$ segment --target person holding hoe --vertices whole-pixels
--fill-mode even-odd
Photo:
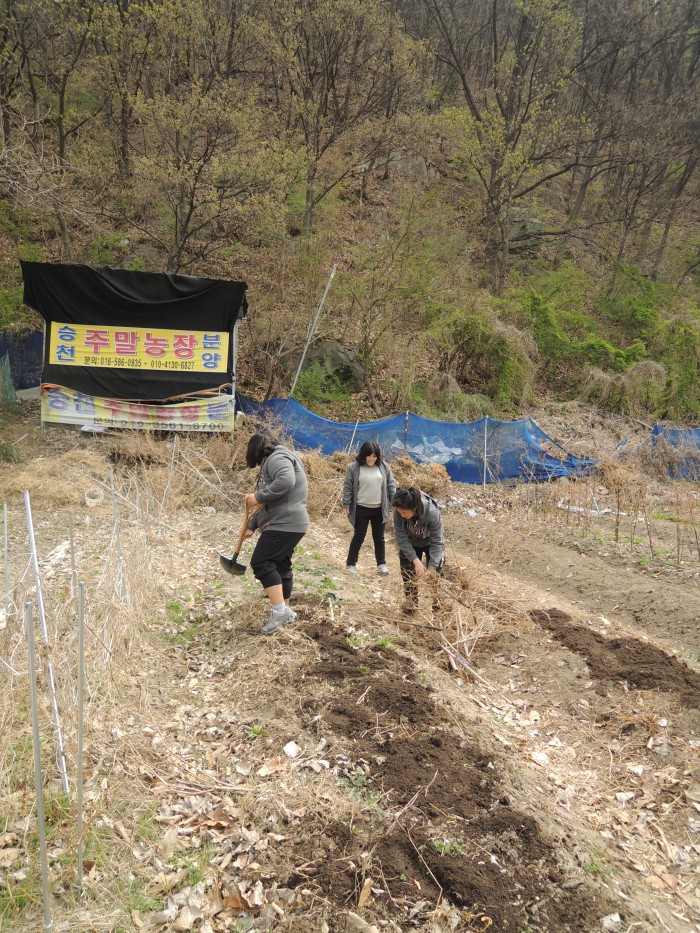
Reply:
[[[343,512],[354,528],[354,534],[351,541],[346,562],[346,571],[355,575],[360,550],[365,538],[368,527],[371,523],[376,564],[379,573],[386,576],[389,572],[386,562],[384,530],[395,488],[395,482],[390,467],[383,461],[381,449],[377,443],[367,441],[361,445],[356,458],[347,470],[343,486],[342,501]]]
[[[261,628],[261,634],[269,635],[293,621],[297,614],[288,606],[293,587],[292,554],[308,529],[309,519],[307,510],[308,484],[302,461],[268,432],[253,434],[247,445],[246,462],[249,468],[260,467],[255,492],[245,496],[247,510],[256,509],[249,520],[245,538],[250,538],[257,529],[261,532],[251,558],[250,565],[271,604],[270,615]]]
[[[405,600],[403,611],[405,615],[414,615],[418,605],[417,579],[430,571],[442,576],[445,551],[445,535],[439,508],[435,500],[416,487],[399,488],[393,497],[395,538],[400,551],[399,559],[400,571],[404,586]],[[433,611],[440,609],[439,600],[433,599]]]

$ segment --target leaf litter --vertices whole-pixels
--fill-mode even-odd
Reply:
[[[264,605],[253,583],[218,583],[209,549],[200,547],[236,524],[236,515],[178,509],[161,524],[154,547],[168,588],[186,607],[181,619],[159,622],[158,637],[135,640],[112,675],[120,689],[91,719],[91,764],[87,790],[94,821],[110,833],[120,869],[141,879],[159,909],[130,908],[133,927],[146,930],[310,929],[351,930],[614,929],[690,929],[698,924],[698,783],[692,778],[699,746],[693,676],[663,680],[669,646],[647,644],[606,610],[607,630],[599,634],[568,604],[559,608],[534,579],[528,588],[507,575],[507,561],[498,569],[453,548],[450,587],[458,596],[439,621],[442,632],[402,626],[397,575],[370,586],[381,597],[366,604],[366,570],[348,584],[339,574],[348,534],[342,520],[319,515],[299,573],[299,624],[272,640],[257,635]],[[0,872],[20,872],[28,862],[25,839],[34,822],[17,815],[0,840]],[[109,815],[109,798],[118,790],[151,811],[155,837],[143,836],[132,820]],[[488,518],[513,515],[505,496],[479,499],[481,530],[504,531]],[[108,533],[93,522],[76,528],[79,551]],[[451,666],[442,639],[458,647],[479,677]],[[634,655],[658,651],[646,680],[634,679]],[[92,910],[91,929],[114,929],[114,914]],[[614,666],[616,639],[630,656],[625,677]],[[574,639],[577,627],[594,636],[585,650]],[[97,867],[89,883],[103,889],[105,873]],[[75,930],[88,921],[77,908],[72,915]],[[327,601],[328,577],[342,601]],[[600,664],[591,663],[590,645],[600,648]],[[56,583],[66,578],[56,563]],[[66,848],[51,849],[58,861]]]

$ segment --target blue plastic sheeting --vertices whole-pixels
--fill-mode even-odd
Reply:
[[[486,417],[475,423],[439,422],[408,413],[372,422],[348,423],[330,421],[314,414],[294,400],[275,399],[260,403],[240,397],[238,407],[245,414],[278,422],[299,448],[321,449],[324,455],[339,451],[354,451],[366,440],[377,442],[388,457],[407,454],[418,462],[436,462],[444,465],[451,480],[475,484],[485,482],[500,482],[508,480],[542,481],[558,477],[587,474],[595,467],[595,459],[575,457],[550,438],[530,418],[509,423]]]
[[[652,448],[655,454],[669,461],[668,466],[668,473],[670,478],[683,480],[700,481],[700,428],[680,429],[666,428],[656,423],[652,431],[651,438]],[[665,445],[665,450],[661,450],[662,445]]]
[[[43,363],[43,332],[33,332],[19,336],[9,332],[0,332],[0,358],[6,354],[9,358],[10,370],[14,387],[18,390],[40,386]]]

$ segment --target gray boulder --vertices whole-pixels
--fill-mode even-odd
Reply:
[[[331,340],[319,340],[310,347],[305,358],[304,367],[305,370],[317,362],[330,374],[349,387],[351,391],[361,391],[365,384],[365,370],[355,350],[344,346],[337,341]]]

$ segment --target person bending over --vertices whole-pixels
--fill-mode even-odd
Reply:
[[[271,605],[269,617],[262,626],[261,634],[268,635],[294,620],[296,615],[289,605],[293,587],[292,554],[308,529],[309,519],[307,510],[308,484],[302,462],[294,453],[270,434],[263,432],[252,435],[247,445],[246,462],[249,468],[260,467],[255,492],[246,495],[245,499],[249,508],[259,507],[249,521],[245,537],[250,538],[257,529],[261,532],[251,558],[250,565],[256,578],[260,582]]]
[[[429,569],[442,576],[445,551],[445,535],[439,508],[436,501],[416,487],[399,488],[393,497],[395,537],[400,551],[399,562],[406,600],[403,609],[406,615],[414,614],[418,604],[417,578],[423,576]],[[436,600],[432,608],[440,608]]]

